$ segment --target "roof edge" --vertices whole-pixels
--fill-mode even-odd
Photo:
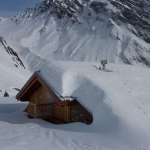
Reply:
[[[18,99],[19,97],[23,91],[24,89],[25,91],[25,89],[31,80],[35,77],[36,73],[36,71],[27,81],[21,89],[17,94],[15,97],[18,101]]]
[[[84,115],[92,124],[93,121],[93,116],[81,103],[76,100],[74,100],[73,105],[77,107]]]

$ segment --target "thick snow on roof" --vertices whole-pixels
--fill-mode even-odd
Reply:
[[[51,86],[59,95],[64,97],[66,96],[70,96],[77,97],[78,101],[85,107],[92,112],[93,112],[93,108],[97,103],[98,100],[103,96],[103,92],[102,91],[94,82],[96,82],[96,78],[100,75],[97,75],[101,72],[94,67],[95,63],[74,62],[70,62],[54,61],[48,61],[38,69],[40,70],[40,73],[39,73],[49,86]]]
[[[128,107],[128,105],[135,105],[129,101],[131,100],[140,101],[144,100],[148,101],[150,94],[148,87],[150,86],[150,79],[147,77],[150,73],[149,69],[127,65],[122,65],[108,64],[107,67],[108,71],[99,70],[100,63],[88,62],[73,62],[51,61],[47,61],[39,68],[41,76],[43,76],[47,83],[53,87],[59,95],[64,96],[72,96],[77,97],[78,101],[89,110],[94,114],[95,107],[104,102],[114,107],[114,105],[119,107],[120,110],[123,107]]]

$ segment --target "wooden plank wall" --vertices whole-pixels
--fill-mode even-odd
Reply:
[[[60,124],[66,123],[70,123],[71,122],[70,107],[71,106],[65,106],[61,107],[57,105],[54,101],[53,99],[52,113],[53,117],[53,123]],[[35,104],[46,104],[47,102],[47,93],[46,89],[42,86],[36,90],[30,97],[30,102],[31,102]],[[40,110],[43,112],[44,112],[44,110]]]
[[[70,106],[65,106],[61,107],[54,103],[53,106],[53,114],[54,120],[53,118],[54,122],[55,123],[59,124],[66,123],[70,123],[71,119],[70,116],[71,118],[70,111]]]
[[[45,104],[46,102],[46,91],[42,85],[39,89],[38,89],[33,93],[32,94],[30,97],[30,102],[34,103],[35,104]]]

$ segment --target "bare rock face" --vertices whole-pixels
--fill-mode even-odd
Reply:
[[[26,69],[23,63],[16,52],[9,46],[7,44],[6,40],[2,37],[0,35],[0,42],[3,46],[7,53],[12,56],[12,60],[16,63],[14,64],[16,67],[20,66],[24,68],[25,69]]]
[[[117,8],[121,12],[118,14],[114,14],[115,18],[127,24],[130,24],[134,26],[134,28],[144,33],[141,34],[144,41],[148,43],[149,43],[148,40],[146,40],[144,39],[148,39],[143,35],[148,34],[149,36],[150,32],[150,2],[146,1],[136,0],[138,1],[132,0],[127,0],[129,1],[122,0],[119,0],[115,1],[110,1],[113,6]]]
[[[90,6],[96,13],[100,13],[100,12],[104,11],[105,7],[106,9],[107,4],[105,3],[94,1],[92,2],[91,2]]]

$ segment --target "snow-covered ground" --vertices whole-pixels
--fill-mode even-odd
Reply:
[[[119,26],[114,22],[97,22],[88,24],[83,21],[83,26],[70,23],[56,18],[53,14],[47,18],[47,15],[40,15],[32,20],[25,21],[18,25],[14,23],[9,19],[2,18],[0,22],[0,36],[3,36],[9,46],[15,50],[25,65],[26,69],[15,66],[11,56],[6,51],[0,43],[0,134],[0,150],[43,150],[47,149],[58,150],[113,150],[150,150],[150,77],[150,69],[145,67],[144,62],[138,61],[137,57],[142,56],[149,59],[149,44],[134,35],[130,31],[134,28],[130,25],[124,26]],[[94,119],[92,125],[87,125],[80,123],[74,123],[63,125],[55,125],[39,119],[29,119],[23,110],[26,108],[27,103],[22,103],[16,100],[14,96],[18,92],[12,88],[21,88],[29,78],[33,72],[41,69],[40,74],[48,78],[47,82],[53,86],[61,96],[75,96],[81,104],[85,106],[93,115]],[[98,70],[100,64],[95,62],[108,58],[107,71]],[[146,68],[136,66],[124,65],[122,58],[126,58],[134,65],[142,65]],[[5,90],[9,93],[10,98],[2,98]],[[107,28],[108,23],[113,23],[113,27]],[[53,60],[64,60],[62,61],[51,61]]]
[[[71,62],[47,61],[37,69],[41,71],[41,75],[49,75],[49,78],[54,80],[49,80],[59,94],[66,95],[77,96],[78,100],[88,109],[92,112],[94,119],[93,123],[90,125],[86,125],[82,123],[74,123],[63,125],[55,125],[39,119],[29,119],[23,110],[26,108],[27,103],[17,102],[14,97],[0,99],[0,146],[2,150],[24,150],[31,149],[42,150],[50,148],[54,150],[62,149],[63,150],[69,149],[70,150],[141,150],[150,150],[150,99],[149,101],[150,93],[149,91],[150,87],[150,77],[149,79],[150,70],[146,68],[124,65],[108,64],[107,67],[108,71],[98,70],[99,63],[91,62]],[[57,85],[53,83],[56,81]],[[24,81],[22,81],[23,86]]]

